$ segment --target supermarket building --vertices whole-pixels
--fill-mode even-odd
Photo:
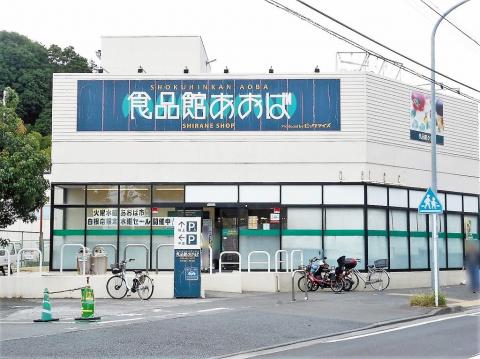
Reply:
[[[173,243],[172,218],[178,216],[200,216],[203,220],[203,248],[212,247],[214,268],[218,270],[218,259],[222,251],[238,251],[242,257],[242,270],[246,270],[248,254],[253,251],[267,251],[274,269],[276,251],[301,249],[306,260],[323,250],[333,265],[340,255],[361,258],[360,269],[378,259],[388,258],[390,271],[406,272],[429,271],[432,254],[431,224],[425,215],[418,214],[417,208],[430,182],[429,96],[425,91],[372,73],[356,72],[293,74],[211,74],[201,37],[157,37],[127,38],[103,37],[102,42],[102,74],[54,74],[53,90],[51,221],[50,270],[59,270],[62,244],[78,243],[91,248],[99,244],[114,244],[118,250],[105,246],[111,263],[122,260],[126,244],[145,244],[149,250],[149,259],[140,247],[129,247],[128,257],[135,257],[135,267],[154,269],[158,245]],[[438,195],[446,211],[439,217],[439,255],[441,269],[459,272],[462,267],[466,240],[479,240],[479,168],[478,105],[473,102],[440,94],[437,105],[438,151]],[[170,270],[173,266],[173,249],[161,247],[159,269]],[[77,247],[65,247],[63,268],[74,269]],[[236,255],[228,254],[222,260],[236,262]],[[265,270],[265,264],[252,264],[252,269]]]

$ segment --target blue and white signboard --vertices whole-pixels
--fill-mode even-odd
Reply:
[[[429,214],[442,213],[443,211],[443,207],[440,201],[436,195],[431,188],[428,188],[423,198],[420,203],[418,208],[418,212],[424,214]]]
[[[197,217],[176,217],[174,225],[174,296],[177,298],[199,298],[201,295],[201,277],[200,273],[201,265],[201,253],[200,249],[201,241],[201,218]]]
[[[203,80],[77,80],[77,131],[337,131],[341,130],[340,115],[340,79],[228,79]]]

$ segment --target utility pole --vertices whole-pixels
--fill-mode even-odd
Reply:
[[[436,108],[435,85],[435,37],[437,29],[443,19],[452,11],[470,0],[463,0],[447,10],[436,23],[433,29],[431,37],[431,113],[430,118],[431,126],[431,187],[435,195],[437,195],[437,167],[436,144]],[[438,265],[438,242],[437,219],[437,214],[432,214],[432,223],[433,227],[432,231],[433,247],[433,259],[434,259],[432,276],[435,295],[435,306],[438,307],[439,274]]]

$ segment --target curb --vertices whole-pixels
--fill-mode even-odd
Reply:
[[[244,354],[249,354],[266,350],[283,347],[296,344],[303,343],[315,340],[323,339],[352,333],[360,331],[372,329],[384,326],[392,325],[435,316],[460,312],[466,309],[460,306],[453,306],[448,307],[433,309],[428,313],[421,315],[396,319],[379,322],[360,328],[327,334],[322,336],[314,337],[283,343],[279,345],[272,345],[249,350],[212,357],[210,359],[219,359],[228,358]]]

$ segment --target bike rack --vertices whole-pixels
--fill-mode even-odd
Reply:
[[[213,274],[213,251],[211,246],[209,244],[208,248],[209,252],[209,270],[210,274]],[[203,267],[202,258],[202,256],[200,256],[201,263],[201,267]],[[202,252],[205,249],[201,249]]]
[[[156,247],[156,274],[158,274],[158,257],[159,249],[163,247],[172,247],[175,245],[171,244],[161,244]]]
[[[296,301],[295,297],[294,278],[296,273],[303,273],[307,278],[307,274],[305,270],[301,269],[302,270],[297,269],[297,270],[292,271],[291,279],[292,287],[292,302]],[[305,280],[304,289],[304,291],[305,295],[304,300],[308,300],[308,295],[307,284],[308,280]]]
[[[39,272],[41,275],[42,271],[43,257],[41,251],[37,248],[23,248],[22,250],[21,248],[17,254],[17,274],[19,274],[20,270],[20,265],[21,253],[27,251],[34,251],[38,253],[39,253]]]
[[[63,244],[61,248],[61,255],[60,262],[61,260],[60,267],[60,273],[63,273],[63,264],[64,252],[64,248],[68,246],[72,246],[81,247],[83,251],[82,250],[83,262],[83,275],[87,274],[86,273],[86,258],[85,260],[86,254],[86,247],[81,244]]]
[[[248,270],[249,273],[251,270],[251,263],[258,264],[267,264],[267,270],[269,273],[271,268],[270,265],[270,255],[268,252],[264,251],[253,251],[248,254],[247,266]],[[254,254],[263,254],[267,256],[267,261],[256,261],[252,262],[251,260],[251,256]]]
[[[288,251],[286,250],[277,250],[275,253],[275,272],[278,272],[278,268],[279,264],[284,263],[286,264],[286,272],[288,272],[288,267],[289,269],[288,262]],[[280,259],[280,255],[281,253],[285,253],[285,259],[283,260]]]
[[[116,262],[116,258],[118,250],[116,246],[113,244],[99,244],[95,246],[94,245],[92,252],[93,253],[94,253],[96,248],[99,247],[103,247],[101,246],[106,247],[104,246],[112,247],[114,250],[115,257],[114,258],[114,263]]]
[[[292,250],[290,256],[291,265],[290,266],[291,271],[295,270],[293,269],[293,263],[294,255],[295,253],[299,253],[300,255],[300,259],[301,265],[303,265],[304,259],[303,255],[303,251],[301,250],[295,249],[297,250]]]
[[[7,257],[7,276],[10,276],[10,270],[11,266],[10,261],[11,256],[10,255],[10,251],[7,246],[5,249],[5,250]]]
[[[145,248],[146,252],[146,272],[148,275],[149,259],[149,252],[150,252],[147,246],[143,244],[127,244],[124,249],[124,260],[126,260],[126,258],[127,248],[132,247],[141,247]]]
[[[239,272],[241,272],[241,263],[242,263],[241,259],[241,255],[239,252],[235,251],[225,251],[220,253],[219,262],[219,273],[223,272],[222,271],[222,256],[225,254],[237,254],[239,259],[239,261],[237,262],[228,262],[228,264],[238,264],[239,266]]]

